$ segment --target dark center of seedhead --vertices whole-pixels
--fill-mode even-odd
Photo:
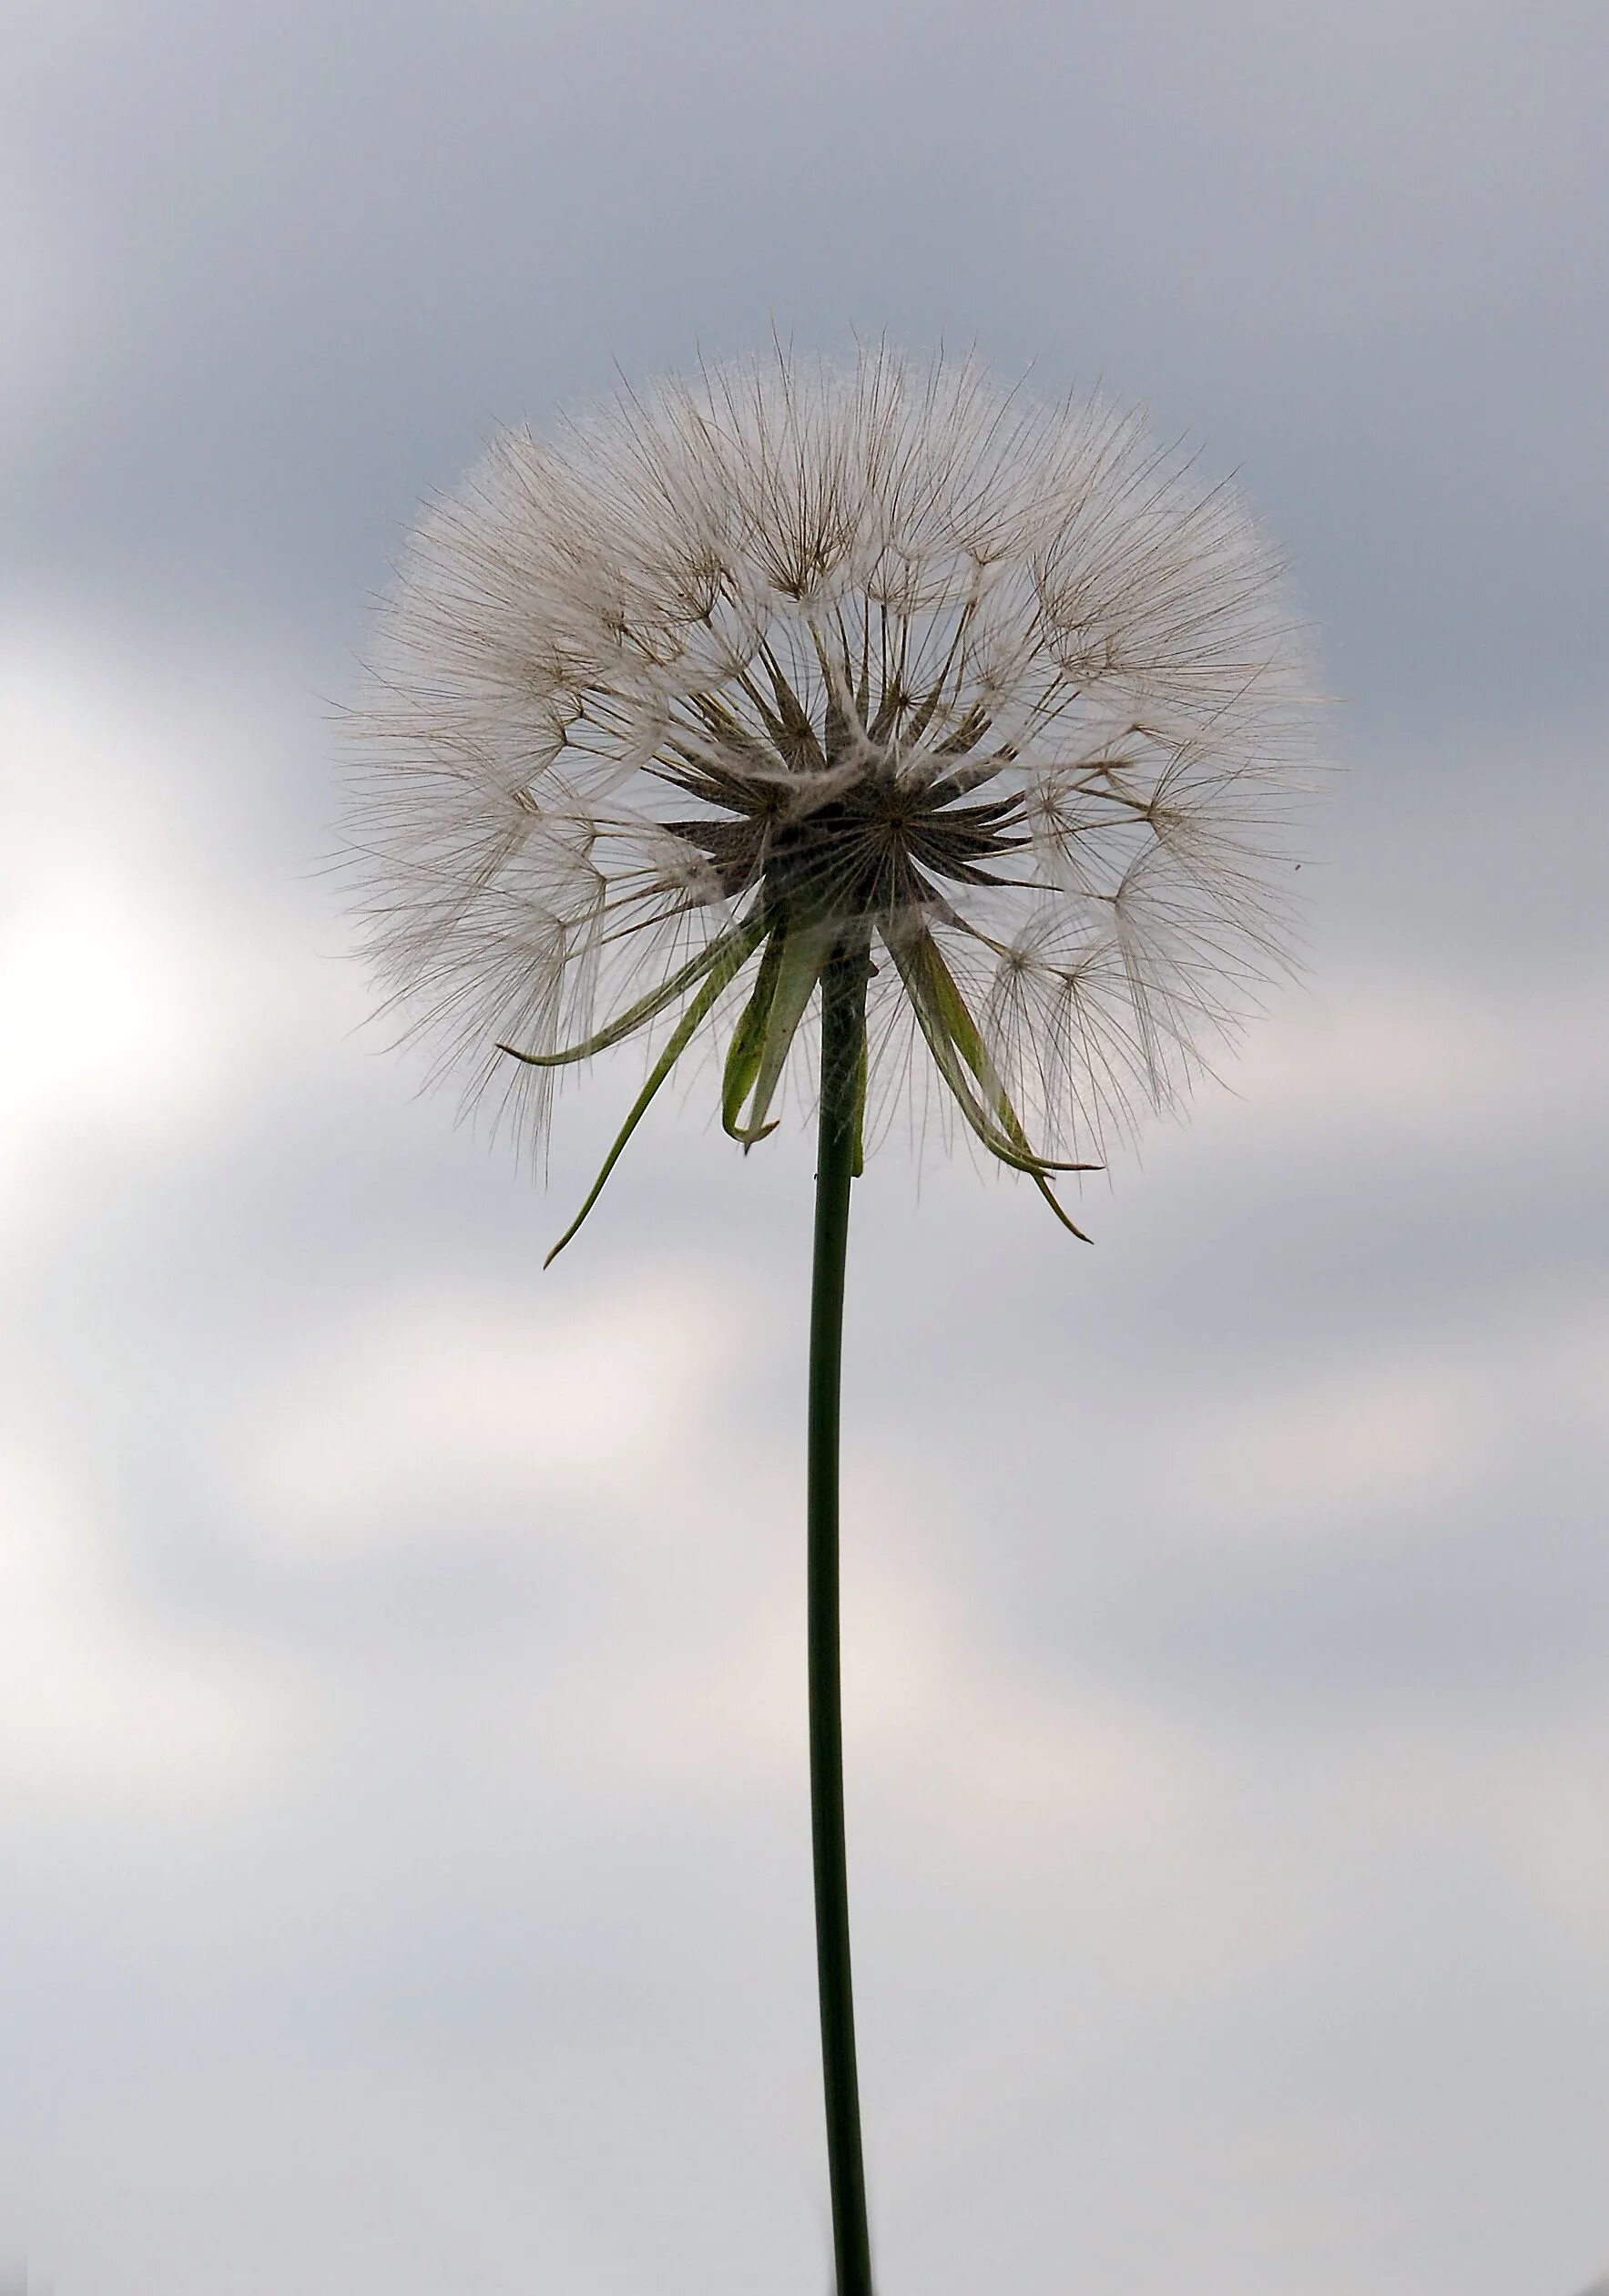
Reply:
[[[872,764],[844,784],[840,776],[820,776],[827,792],[812,802],[809,790],[772,780],[698,791],[723,809],[703,819],[672,821],[665,826],[711,863],[723,895],[735,899],[754,889],[775,913],[804,917],[886,918],[932,905],[947,883],[988,887],[1000,882],[987,872],[1023,847],[1021,800],[1015,796],[967,801],[978,775],[955,773],[922,780],[900,777],[891,767]]]
[[[1015,754],[1009,746],[987,751],[992,713],[981,704],[962,706],[963,639],[971,613],[962,614],[937,674],[916,684],[908,678],[904,659],[872,664],[870,616],[858,666],[846,645],[842,662],[833,668],[817,641],[827,693],[819,719],[806,705],[769,644],[761,647],[754,671],[737,679],[742,697],[705,692],[689,697],[687,739],[674,739],[655,770],[706,809],[703,816],[664,824],[709,863],[721,896],[735,901],[752,892],[772,920],[856,921],[879,925],[942,904],[944,883],[988,888],[1001,882],[988,872],[1025,843],[1020,797],[975,797]]]

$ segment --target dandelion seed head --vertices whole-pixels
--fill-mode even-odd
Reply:
[[[499,1055],[554,1056],[637,1011],[650,1046],[663,1046],[697,989],[716,1037],[769,976],[758,1021],[798,1066],[790,996],[828,949],[857,936],[870,956],[868,1107],[872,1131],[914,1117],[936,1079],[988,1145],[1031,1140],[1035,1157],[1099,1156],[1147,1111],[1174,1108],[1290,956],[1289,826],[1310,759],[1308,666],[1273,553],[1235,495],[1156,444],[1141,419],[1094,399],[1052,405],[1000,384],[973,358],[919,361],[880,344],[839,365],[769,355],[664,381],[538,438],[504,430],[463,486],[429,508],[407,546],[359,705],[348,830],[368,954],[389,1008],[434,1047],[434,1069],[539,1144],[549,1120],[556,1070]]]

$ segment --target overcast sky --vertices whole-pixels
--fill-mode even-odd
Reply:
[[[629,1055],[562,1102],[547,1193],[464,1128],[376,1033],[328,874],[340,704],[406,523],[486,432],[766,335],[965,343],[1054,391],[1098,383],[1232,472],[1288,548],[1319,638],[1340,780],[1311,843],[1308,984],[1280,996],[1225,1083],[1083,1196],[1094,1250],[1064,1240],[1026,1188],[884,1151],[856,1194],[848,1366],[845,1564],[850,1842],[871,2190],[882,2296],[1573,2296],[1609,2259],[1609,1569],[1604,672],[1607,15],[1591,1],[1354,0],[1340,5],[567,0],[245,6],[15,0],[0,46],[0,2266],[59,2296],[819,2296],[830,2281],[810,1930],[803,1689],[801,1394],[811,1148],[789,1131],[743,1160],[692,1102],[655,1112],[580,1243],[539,1272],[625,1105]]]

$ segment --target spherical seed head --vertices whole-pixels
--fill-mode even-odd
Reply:
[[[871,1105],[886,1118],[936,1095],[997,1152],[1095,1157],[1144,1109],[1170,1107],[1288,956],[1288,814],[1309,750],[1306,666],[1273,555],[1235,496],[1152,441],[1142,421],[1092,400],[1049,405],[996,383],[973,359],[916,362],[881,344],[840,365],[797,362],[785,352],[660,383],[539,442],[524,430],[500,433],[467,484],[428,511],[409,544],[361,708],[350,827],[371,958],[387,995],[477,1101],[490,1091],[531,1141],[545,1132],[556,1066],[518,1059],[623,1034],[616,1015],[665,1041],[689,1018],[717,1033],[748,996],[727,1077],[776,1053],[736,1137],[759,1138],[801,1014],[833,949],[868,953]]]

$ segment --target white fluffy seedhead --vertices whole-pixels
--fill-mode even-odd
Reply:
[[[349,819],[372,961],[389,998],[477,1099],[491,1090],[532,1140],[545,1129],[555,1066],[521,1059],[616,1036],[622,1010],[661,1044],[697,990],[717,1031],[780,939],[870,951],[871,1122],[887,1124],[939,1077],[984,1144],[1029,1143],[1034,1159],[1095,1155],[1145,1109],[1171,1106],[1287,955],[1288,811],[1308,750],[1307,678],[1273,555],[1235,496],[1152,443],[1141,420],[1093,401],[1048,406],[995,383],[973,360],[917,362],[881,345],[841,365],[797,363],[782,351],[634,393],[541,444],[525,430],[500,433],[467,484],[428,511],[409,544],[358,713],[358,771]]]

